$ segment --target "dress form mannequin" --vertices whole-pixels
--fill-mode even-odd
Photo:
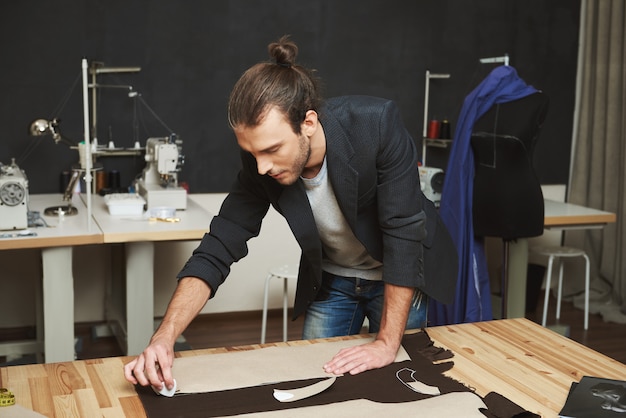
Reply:
[[[471,146],[474,154],[475,172],[473,190],[473,223],[475,237],[500,237],[503,241],[503,252],[501,294],[501,312],[503,319],[509,316],[509,294],[526,293],[525,283],[508,283],[509,268],[521,268],[520,263],[526,264],[528,259],[509,259],[509,244],[518,238],[531,237],[542,235],[544,226],[544,202],[540,184],[532,165],[532,157],[538,134],[545,119],[549,101],[545,94],[538,92],[517,100],[493,105],[474,125],[471,138]],[[525,296],[523,302],[517,301],[515,305],[525,305]],[[526,307],[516,306],[516,312]]]
[[[545,94],[538,92],[517,100],[494,105],[475,122],[471,140],[471,146],[474,154],[475,172],[473,194],[473,216],[474,232],[476,236],[485,236],[500,237],[506,240],[513,240],[517,238],[538,236],[543,233],[544,215],[544,204],[540,184],[532,165],[532,157],[538,134],[545,119],[549,101]]]
[[[511,107],[511,102],[536,94],[537,90],[519,77],[515,68],[506,64],[494,68],[484,80],[466,96],[458,118],[446,168],[440,208],[440,214],[454,241],[459,257],[459,271],[457,279],[455,302],[445,305],[437,302],[429,303],[429,323],[440,325],[450,323],[473,322],[493,319],[492,293],[484,248],[484,238],[475,233],[473,214],[475,210],[473,207],[476,175],[474,156],[472,149],[472,134],[482,127],[488,132],[494,132],[494,122],[490,123],[486,129],[482,124],[490,116],[484,116],[497,108]],[[484,205],[495,200],[495,190],[489,197]],[[482,210],[479,202],[477,210]]]

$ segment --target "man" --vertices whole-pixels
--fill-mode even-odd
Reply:
[[[125,367],[125,377],[134,384],[173,387],[172,367],[174,342],[226,278],[231,264],[247,254],[247,239],[258,235],[262,220],[271,205],[286,218],[302,250],[293,316],[305,313],[304,338],[318,338],[358,333],[366,316],[370,321],[370,332],[377,332],[375,340],[367,344],[343,350],[324,365],[325,371],[333,374],[358,373],[394,362],[405,328],[420,328],[426,325],[427,297],[423,292],[446,299],[451,287],[449,281],[432,279],[427,282],[424,276],[424,249],[435,242],[436,215],[432,206],[428,206],[429,220],[424,209],[426,202],[420,188],[415,144],[403,125],[397,107],[389,100],[360,96],[332,99],[320,105],[317,81],[312,71],[296,64],[297,46],[284,37],[268,46],[273,62],[257,64],[245,72],[233,88],[229,102],[229,120],[242,152],[242,168],[218,215],[212,221],[210,230],[178,276],[179,283],[162,322],[144,352]]]

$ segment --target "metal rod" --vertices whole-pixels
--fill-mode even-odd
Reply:
[[[91,174],[92,164],[90,137],[89,112],[88,74],[88,68],[87,59],[82,59],[83,103],[84,129],[85,155],[85,178],[87,201],[87,205],[88,229],[91,230],[92,222],[92,201],[91,196],[92,178]]]
[[[428,70],[426,70],[425,77],[425,84],[424,107],[423,132],[422,141],[422,166],[426,166],[426,143],[425,139],[427,136],[428,112],[429,102],[429,91],[430,79],[441,79],[450,78],[450,74],[432,73]]]
[[[96,74],[119,73],[137,72],[141,71],[141,67],[94,67],[90,69],[90,73],[95,75]]]
[[[92,132],[94,136],[94,144],[97,148],[97,88],[120,88],[129,90],[133,90],[133,86],[113,85],[105,85],[97,83],[97,75],[100,74],[126,73],[137,72],[141,71],[141,67],[98,67],[103,64],[100,62],[92,62],[91,66],[88,70],[91,75],[91,83],[87,86],[92,89]]]
[[[503,264],[502,268],[501,291],[501,319],[505,319],[508,318],[508,288],[509,284],[508,280],[509,260],[509,241],[505,240],[503,242]]]
[[[504,63],[505,67],[509,65],[509,55],[507,54],[502,55],[504,56],[497,57],[483,58],[479,59],[480,63]]]
[[[90,88],[116,88],[120,89],[133,90],[133,86],[131,85],[120,85],[100,84],[91,83],[87,86]]]
[[[92,131],[97,147],[97,135],[98,137],[97,128],[97,93],[96,72],[92,71],[92,89]],[[95,65],[95,63],[92,64]]]

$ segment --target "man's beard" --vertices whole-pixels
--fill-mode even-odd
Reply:
[[[291,175],[290,177],[286,177],[283,179],[274,179],[280,184],[286,186],[294,184],[298,180],[310,158],[311,152],[310,142],[308,142],[306,136],[302,135],[299,138],[299,143],[298,154],[291,167],[285,174]]]

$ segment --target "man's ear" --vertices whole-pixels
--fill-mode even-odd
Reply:
[[[319,127],[318,115],[316,111],[312,110],[308,110],[305,115],[304,121],[302,122],[301,127],[302,134],[310,138]]]

